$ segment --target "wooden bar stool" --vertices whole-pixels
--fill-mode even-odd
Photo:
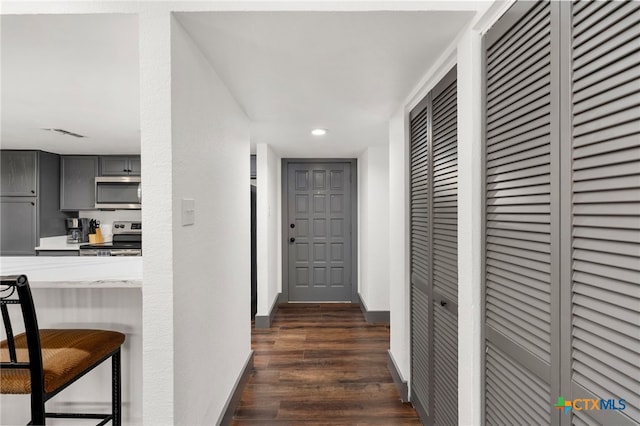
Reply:
[[[45,329],[39,330],[34,305],[28,280],[25,275],[0,277],[0,306],[6,338],[0,344],[0,389],[2,394],[31,394],[31,421],[27,424],[44,425],[46,418],[80,418],[101,419],[100,426],[112,421],[112,425],[121,425],[121,393],[120,354],[125,335],[116,331],[80,329]],[[77,380],[110,357],[112,361],[112,414],[64,413],[49,413],[45,411],[45,403]],[[20,305],[25,332],[14,337],[8,305]]]

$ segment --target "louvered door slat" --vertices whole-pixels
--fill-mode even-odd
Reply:
[[[492,98],[487,100],[487,107],[492,108],[497,103],[504,102],[509,99],[517,99],[532,92],[539,90],[545,83],[543,76],[549,73],[548,64],[543,62],[534,64],[530,68],[525,70],[520,74],[516,76],[502,87],[497,87],[492,93]]]
[[[505,73],[511,71],[515,65],[513,61],[508,60],[521,52],[531,52],[533,48],[539,46],[542,40],[547,35],[544,30],[548,19],[548,15],[544,4],[535,6],[529,15],[527,20],[520,23],[518,31],[505,36],[500,41],[496,42],[487,56],[489,60],[487,64],[487,70],[491,73],[495,74],[499,77],[503,77]],[[488,84],[492,83],[491,77]],[[520,57],[526,57],[521,54]]]
[[[633,78],[637,75],[637,70],[633,66],[627,69],[603,79],[597,81],[592,77],[588,76],[574,85],[573,104],[573,109],[574,113],[579,113],[591,106],[591,102],[595,101],[598,105],[608,102],[612,99],[616,99],[622,96],[627,96],[635,90],[637,91],[637,86]],[[581,102],[586,99],[590,99],[590,103],[585,105]],[[637,64],[640,60],[636,58],[635,63]],[[603,95],[601,100],[598,95]]]
[[[584,45],[579,48],[574,49],[573,61],[575,73],[577,79],[581,77],[585,74],[589,73],[613,62],[610,55],[612,53],[619,57],[623,57],[632,54],[640,49],[634,42],[640,33],[640,29],[633,25],[623,30],[617,26],[615,30],[611,30],[611,34],[603,33],[594,38],[601,39],[597,41],[590,40],[588,44]],[[606,37],[613,37],[608,39]],[[618,31],[617,33],[612,31]]]
[[[434,370],[435,374],[434,381],[434,422],[436,425],[457,424],[457,418],[457,318],[441,307],[434,303]]]
[[[550,130],[549,123],[542,123],[542,125],[537,127],[531,128],[525,133],[514,135],[501,141],[492,141],[492,145],[486,147],[487,149],[487,159],[492,160],[516,152],[526,151],[527,147],[523,144],[531,143],[533,147],[548,143],[548,137]]]
[[[430,376],[429,373],[429,358],[428,319],[429,315],[428,308],[428,299],[426,293],[422,292],[418,287],[412,285],[411,301],[412,299],[412,340],[411,359],[412,381],[411,383],[412,391],[411,395],[412,401],[418,401],[425,410],[428,410],[428,401]]]
[[[619,2],[616,8],[600,8],[601,13],[597,13],[593,15],[595,19],[593,19],[589,22],[585,22],[579,18],[574,20],[578,36],[574,37],[573,45],[577,55],[580,55],[582,47],[591,40],[591,46],[595,37],[606,31],[614,32],[616,30],[609,25],[610,20],[619,21],[623,29],[634,25],[633,13],[640,5],[636,2]],[[590,5],[592,8],[594,5]],[[606,35],[604,38],[608,38]]]
[[[531,297],[540,301],[544,304],[549,303],[550,299],[549,293],[545,291],[546,286],[542,281],[531,277],[525,276],[515,272],[504,269],[499,269],[489,265],[487,268],[487,276],[495,283],[503,286],[503,293],[508,294],[512,291],[529,294]],[[522,285],[516,286],[512,285],[516,282]],[[545,311],[540,311],[539,313],[544,315]],[[544,317],[548,317],[547,313]]]
[[[497,425],[533,424],[545,424],[549,422],[550,408],[548,401],[549,387],[543,382],[511,359],[498,348],[488,344],[486,354],[486,387],[485,391],[487,395],[486,407],[488,424]],[[522,409],[526,406],[530,409]]]
[[[574,389],[586,389],[594,398],[625,399],[627,408],[623,411],[608,413],[611,424],[640,417],[640,292],[640,54],[640,4],[634,2],[593,2],[573,6],[572,61],[573,65],[572,168],[572,249],[572,361],[571,378]],[[602,421],[587,411],[574,415],[574,424]]]
[[[457,159],[456,108],[456,84],[455,79],[433,99],[433,207],[434,224],[433,229],[435,263],[434,268],[440,270],[440,274],[434,277],[434,289],[451,300],[457,302],[457,240],[440,238],[441,232],[453,231],[457,230],[457,209],[450,209],[457,206]],[[452,127],[451,120],[453,120],[453,132],[445,133],[440,129]],[[441,207],[442,203],[448,207]]]

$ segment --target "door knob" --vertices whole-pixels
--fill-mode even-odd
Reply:
[[[289,241],[292,243],[296,242],[295,241],[295,238],[293,237],[291,237]]]
[[[290,226],[290,228],[293,228],[291,229],[295,228],[295,224],[293,223],[291,223]]]

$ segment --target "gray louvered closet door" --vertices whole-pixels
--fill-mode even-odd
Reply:
[[[581,2],[516,2],[485,36],[485,174],[484,311],[485,331],[484,412],[486,424],[640,425],[640,2]],[[565,412],[554,407],[560,397],[566,402],[577,404]],[[598,400],[596,409],[582,399]]]
[[[486,57],[485,196],[484,290],[485,296],[485,416],[487,424],[546,424],[551,422],[551,366],[555,348],[552,348],[552,297],[556,283],[552,279],[553,260],[556,256],[552,242],[556,219],[551,213],[552,191],[552,126],[551,7],[549,2],[522,2],[514,5],[485,38]]]
[[[573,410],[573,424],[632,424],[640,419],[640,2],[578,2],[572,6],[572,109],[572,231],[571,236],[572,264],[571,311],[567,315],[571,322],[571,399],[588,398],[613,399],[620,409],[619,399],[625,399],[626,410]]]
[[[430,411],[429,396],[431,347],[430,334],[430,303],[429,284],[430,256],[429,179],[430,168],[429,141],[430,124],[428,102],[419,105],[420,110],[411,113],[411,203],[410,209],[411,219],[411,353],[411,401],[416,408],[422,418],[429,418]]]
[[[412,365],[411,398],[424,423],[440,425],[457,424],[457,382],[457,196],[457,106],[456,75],[455,68],[446,75],[411,113],[411,273]]]

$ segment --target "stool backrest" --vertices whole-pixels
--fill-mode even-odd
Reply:
[[[29,368],[31,377],[31,392],[44,392],[44,383],[42,357],[40,340],[36,314],[28,279],[24,274],[16,276],[0,276],[0,307],[9,355],[9,361],[0,363],[0,368]],[[19,362],[16,354],[13,327],[8,305],[20,305],[27,343],[29,362]]]

